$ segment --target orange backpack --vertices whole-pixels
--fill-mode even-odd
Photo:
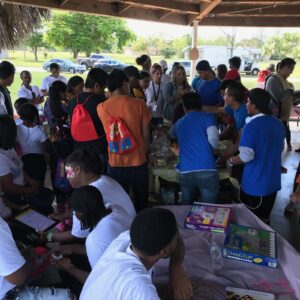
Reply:
[[[131,134],[125,122],[119,117],[112,117],[104,108],[104,106],[102,106],[103,109],[108,115],[110,117],[107,123],[106,132],[106,137],[109,149],[111,153],[117,154],[121,154],[129,152],[133,150],[138,146],[134,138]],[[121,107],[118,116],[123,111],[123,107],[127,101],[126,99]]]

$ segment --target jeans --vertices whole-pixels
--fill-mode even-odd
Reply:
[[[288,147],[291,143],[291,130],[290,132],[289,122],[287,121],[282,121],[283,125],[285,129],[286,136],[286,140]]]
[[[108,175],[117,181],[124,189],[128,194],[130,186],[133,192],[134,200],[134,205],[137,212],[138,212],[148,207],[148,202],[149,174],[148,167],[147,163],[141,166],[125,167],[113,167],[109,166],[108,171]]]
[[[219,180],[217,171],[196,171],[194,172],[184,173],[180,173],[180,183],[182,194],[182,204],[186,205],[191,204],[196,201],[198,201],[199,193],[201,194],[201,201],[208,203],[216,203],[218,197],[219,191]]]

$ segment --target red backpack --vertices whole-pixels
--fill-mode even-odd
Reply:
[[[119,117],[112,117],[104,108],[104,106],[102,106],[103,109],[108,115],[110,117],[107,123],[106,133],[106,137],[109,149],[111,153],[117,154],[121,154],[129,152],[133,150],[137,147],[137,143],[129,131],[127,126],[125,122]],[[121,107],[118,116],[123,111],[123,107],[127,101],[126,99]]]
[[[90,114],[86,108],[85,109],[85,105],[93,95],[91,95],[85,99],[83,103],[79,103],[77,95],[76,98],[77,103],[72,115],[71,126],[71,133],[72,137],[75,141],[82,142],[90,141],[95,140],[99,138],[99,136],[95,128],[95,126]]]

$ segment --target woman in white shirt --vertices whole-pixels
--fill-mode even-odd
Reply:
[[[155,125],[162,124],[163,120],[164,97],[163,92],[163,83],[161,82],[162,72],[162,68],[158,63],[157,65],[156,63],[152,65],[151,70],[151,75],[152,79],[146,91],[147,105],[149,108],[152,114],[152,121]]]
[[[34,85],[31,85],[32,77],[30,72],[25,70],[20,73],[20,77],[22,81],[22,85],[19,90],[18,93],[18,97],[21,98],[25,98],[27,99],[39,109],[39,111],[42,111],[41,103],[44,101],[43,95],[40,91],[38,87]]]

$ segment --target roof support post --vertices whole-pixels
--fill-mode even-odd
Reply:
[[[192,41],[192,45],[191,49],[197,48],[198,44],[198,21],[194,20],[193,23],[193,30]],[[190,78],[192,81],[195,76],[196,70],[195,71],[196,65],[196,60],[191,60]]]

